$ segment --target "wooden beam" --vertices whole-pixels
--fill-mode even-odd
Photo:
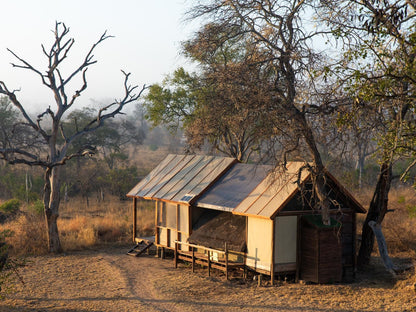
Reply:
[[[226,280],[228,280],[228,251],[227,242],[225,242],[225,268]]]
[[[244,270],[246,274],[247,259],[248,249],[248,230],[249,232],[248,225],[248,218],[249,217],[245,216],[245,221],[246,225],[245,232],[245,237],[246,249],[244,255],[244,265],[245,269]],[[245,279],[246,275],[244,278]]]
[[[192,211],[191,206],[188,206],[188,235],[189,237],[192,233]]]
[[[180,241],[179,226],[179,204],[176,204],[176,240],[179,241]],[[177,244],[175,242],[175,248],[177,248]]]
[[[190,247],[192,248],[192,271],[194,274],[195,270],[195,249],[194,247]]]
[[[300,274],[301,258],[301,216],[297,216],[297,229],[296,248],[296,270],[295,281],[298,282],[300,278]]]
[[[157,245],[160,244],[159,232],[158,225],[158,201],[155,201],[155,242]]]
[[[135,242],[137,230],[137,199],[135,196],[133,199],[133,242]]]
[[[356,213],[353,209],[352,214],[352,228],[353,226],[352,233],[352,242],[353,256],[352,254],[353,260],[353,278],[357,277],[356,276],[357,257],[356,246],[356,239],[357,241],[356,232]]]
[[[275,225],[276,219],[273,219],[272,222],[272,228],[271,247],[271,275],[270,273],[271,279],[271,285],[274,285],[275,271],[275,230],[276,226]]]
[[[178,259],[178,244],[179,243],[175,242],[175,246],[174,257],[174,263],[176,269],[179,266],[177,265]]]
[[[211,252],[212,251],[208,250],[208,276],[211,276],[211,260],[210,258]]]

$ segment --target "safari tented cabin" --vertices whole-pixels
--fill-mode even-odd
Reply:
[[[355,271],[356,245],[356,213],[365,213],[365,209],[336,180],[330,173],[326,171],[327,191],[332,201],[330,226],[323,225],[320,216],[316,214],[313,190],[309,173],[305,170],[300,170],[305,164],[301,162],[288,162],[287,170],[275,171],[272,166],[237,163],[235,159],[226,157],[191,155],[169,155],[126,195],[132,197],[134,206],[133,235],[136,242],[136,213],[138,199],[155,200],[155,243],[158,248],[175,250],[175,260],[180,259],[224,270],[228,274],[228,268],[239,267],[270,275],[272,283],[276,274],[293,273],[297,278],[318,283],[323,283],[340,281],[345,270]]]

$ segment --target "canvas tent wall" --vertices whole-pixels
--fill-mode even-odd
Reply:
[[[284,170],[272,170],[272,166],[247,164],[242,164],[231,158],[210,156],[182,155],[170,155],[131,190],[127,196],[133,197],[135,204],[137,197],[156,201],[156,242],[159,246],[173,248],[175,239],[181,242],[193,241],[205,247],[223,244],[228,241],[232,245],[227,236],[239,234],[236,246],[244,240],[245,246],[246,266],[258,272],[269,274],[273,277],[275,273],[286,272],[300,272],[302,246],[301,241],[302,217],[316,213],[313,209],[315,205],[310,177],[304,162],[289,162]],[[330,173],[326,171],[327,191],[334,203],[332,210],[332,216],[342,223],[340,234],[341,267],[355,267],[355,214],[366,211]],[[229,223],[221,229],[218,222]],[[236,231],[226,231],[235,225]]]
[[[133,235],[136,240],[136,221],[137,199],[141,198],[155,201],[155,225],[156,227],[155,238],[156,245],[169,248],[174,248],[174,240],[186,242],[192,230],[191,222],[192,218],[190,207],[194,201],[222,175],[236,160],[232,158],[197,155],[173,155],[169,155],[126,195],[134,199],[134,215]]]
[[[233,210],[234,214],[247,216],[247,265],[256,271],[272,275],[282,272],[299,272],[301,261],[299,256],[302,252],[301,247],[301,217],[317,213],[314,209],[315,203],[312,196],[313,190],[308,172],[300,169],[306,164],[299,162],[292,162],[287,164],[287,169],[271,173],[263,179],[251,193]],[[331,214],[343,223],[339,233],[340,249],[342,253],[340,267],[355,267],[355,213],[365,213],[364,208],[342,187],[330,173],[326,171],[327,185],[326,183],[327,192],[335,204],[331,208]]]

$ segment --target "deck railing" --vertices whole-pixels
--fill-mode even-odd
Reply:
[[[204,265],[208,267],[208,275],[211,276],[211,268],[219,269],[225,272],[226,278],[228,281],[229,273],[229,269],[241,268],[245,268],[245,260],[244,253],[237,252],[228,250],[227,244],[224,245],[224,250],[220,250],[206,247],[204,246],[177,241],[175,241],[174,258],[175,268],[177,268],[178,260],[182,260],[187,261],[192,263],[192,271],[195,272],[195,264]],[[241,256],[242,260],[240,261],[229,261],[229,255],[231,254]],[[188,247],[189,251],[180,250],[179,245]]]

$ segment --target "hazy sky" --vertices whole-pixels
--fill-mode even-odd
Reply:
[[[131,84],[143,85],[161,81],[164,76],[183,64],[183,60],[178,53],[181,41],[187,39],[196,27],[183,22],[183,14],[189,6],[190,1],[178,0],[80,0],[1,0],[0,35],[0,80],[5,82],[9,89],[22,89],[17,93],[23,105],[33,112],[43,111],[48,105],[54,106],[53,98],[47,88],[41,84],[39,77],[26,70],[14,68],[9,63],[17,61],[6,49],[7,47],[42,71],[46,70],[47,63],[41,49],[41,42],[48,49],[53,41],[53,31],[56,21],[63,21],[70,29],[69,36],[75,39],[73,50],[66,61],[65,69],[72,69],[80,65],[91,46],[105,30],[115,37],[104,42],[97,48],[94,54],[98,63],[88,69],[88,89],[80,99],[80,104],[88,105],[92,99],[99,101],[121,97],[123,78],[120,69],[131,72]]]

